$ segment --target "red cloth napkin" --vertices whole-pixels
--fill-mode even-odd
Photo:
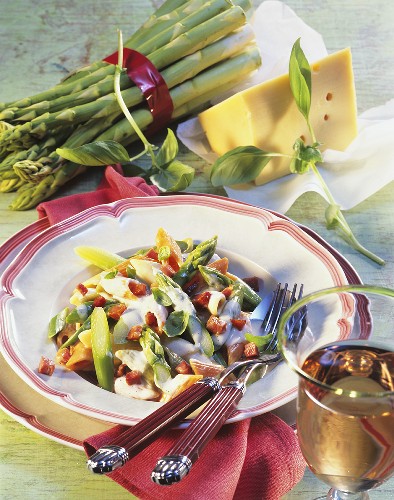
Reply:
[[[274,414],[265,414],[254,418],[224,426],[209,444],[187,477],[178,484],[167,487],[154,484],[149,477],[158,459],[166,453],[181,431],[177,430],[168,431],[124,466],[108,475],[112,479],[142,500],[165,500],[170,494],[171,500],[278,500],[301,480],[305,469],[305,465],[294,430]],[[69,196],[41,203],[37,209],[40,218],[45,217],[53,224],[93,206],[131,197],[157,195],[158,191],[156,187],[147,185],[142,178],[124,178],[121,166],[106,167],[103,180],[96,191]],[[125,430],[125,426],[118,425],[101,434],[88,438],[84,444],[88,457],[101,445],[110,444],[114,437]]]
[[[268,413],[257,417],[232,424],[225,425],[208,445],[192,468],[190,473],[180,483],[169,486],[159,486],[151,481],[150,475],[158,459],[166,454],[175,440],[179,437],[182,430],[172,430],[167,432],[120,468],[107,475],[142,500],[213,500],[278,500],[295,486],[302,478],[305,468],[305,463],[299,447],[297,438],[292,428],[275,415]],[[110,444],[113,438],[125,430],[126,426],[116,426],[110,430],[85,440],[84,446],[88,457],[101,446]]]
[[[77,194],[64,197],[41,203],[37,207],[39,218],[48,217],[50,224],[54,224],[63,220],[86,209],[96,205],[109,203],[126,198],[157,195],[159,194],[158,188],[154,186],[149,186],[141,177],[124,177],[121,165],[107,166],[106,168],[103,179],[96,191]]]

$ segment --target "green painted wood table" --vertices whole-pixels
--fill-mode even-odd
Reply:
[[[115,46],[116,29],[121,28],[126,35],[133,32],[161,2],[143,0],[106,2],[102,0],[86,0],[82,2],[59,0],[16,0],[9,2],[1,0],[0,47],[0,100],[5,101],[14,100],[46,89],[58,82],[66,72],[107,55]],[[394,71],[394,3],[383,0],[329,0],[287,0],[287,4],[312,27],[322,34],[329,53],[349,45],[352,49],[359,112],[384,103],[393,97]],[[6,499],[19,500],[49,498],[58,500],[79,498],[90,499],[131,498],[126,491],[106,477],[96,477],[88,473],[85,467],[85,457],[82,452],[55,442],[26,428],[7,414],[1,411],[0,497]],[[332,232],[327,230],[323,224],[325,204],[317,194],[309,193],[300,197],[287,213],[290,218],[313,229],[329,242],[350,261],[365,283],[378,284],[394,287],[394,191],[392,183],[346,213],[347,221],[366,246],[386,260],[386,265],[381,267],[372,263],[352,250]],[[38,218],[35,209],[19,212],[11,211],[7,208],[14,196],[11,192],[0,196],[0,244]],[[326,487],[306,471],[304,478],[284,499],[307,499],[325,498]],[[101,170],[81,176],[55,195],[62,196],[94,189],[100,180]],[[372,499],[394,499],[394,478],[370,494]],[[179,157],[199,170],[204,168],[204,162],[182,146]],[[190,189],[196,191],[207,190],[200,178]],[[255,7],[261,2],[254,0]]]

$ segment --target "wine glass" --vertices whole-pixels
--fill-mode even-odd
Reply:
[[[366,285],[348,285],[317,291],[299,300],[283,314],[278,329],[280,349],[289,366],[298,374],[297,431],[301,450],[311,471],[321,480],[331,486],[327,499],[365,500],[369,498],[367,491],[378,486],[394,474],[394,290]]]

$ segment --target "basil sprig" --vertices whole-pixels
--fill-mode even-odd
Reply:
[[[358,242],[328,187],[317,168],[317,164],[323,162],[323,158],[319,148],[321,144],[316,139],[309,117],[312,99],[312,87],[311,68],[300,44],[299,38],[292,47],[289,64],[289,78],[291,91],[298,109],[305,119],[312,139],[312,145],[306,144],[301,138],[297,138],[293,146],[293,156],[265,151],[253,146],[246,146],[238,147],[226,153],[217,160],[212,166],[210,174],[210,180],[214,186],[234,185],[254,181],[272,158],[278,156],[290,158],[290,173],[303,174],[312,170],[319,182],[328,200],[329,204],[325,213],[327,229],[335,229],[346,242],[355,249],[375,262],[381,265],[385,264],[384,260],[368,250]]]

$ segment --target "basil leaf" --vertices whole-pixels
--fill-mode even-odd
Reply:
[[[161,305],[166,307],[172,305],[172,301],[170,297],[164,292],[158,288],[156,287],[152,287],[152,293],[154,298],[157,303]]]
[[[261,349],[268,344],[271,340],[274,334],[270,333],[263,336],[257,336],[247,333],[246,332],[245,337],[245,338],[248,342],[252,342],[256,344],[258,348],[259,349]]]
[[[103,166],[117,163],[128,162],[130,159],[129,155],[124,147],[116,141],[98,141],[93,143],[89,143],[76,148],[57,148],[56,150],[57,154],[65,159],[81,165],[92,166]]]
[[[126,269],[126,273],[128,278],[135,279],[136,277],[136,269],[130,265],[128,265]]]
[[[157,166],[163,168],[169,165],[176,157],[178,153],[178,143],[174,133],[171,129],[167,129],[167,135],[165,139],[156,156],[156,160]]]
[[[189,313],[182,311],[173,311],[168,317],[164,326],[164,330],[168,337],[180,336],[186,330],[188,323],[189,317]]]
[[[116,270],[112,271],[108,273],[104,276],[104,279],[114,279],[118,272],[119,271]]]
[[[306,162],[312,163],[311,162],[315,163],[322,162],[323,160],[321,152],[316,148],[312,146],[305,146],[300,152],[300,158]]]
[[[66,307],[51,319],[49,324],[48,333],[48,338],[51,338],[58,334],[65,326],[66,322],[66,318],[68,314],[70,308]]]
[[[163,191],[181,191],[187,188],[191,183],[193,181],[195,172],[193,168],[174,159],[165,169],[161,169],[156,173],[150,177],[150,180]]]
[[[152,166],[148,164],[147,165],[141,164],[142,165],[137,165],[133,163],[123,163],[122,166],[123,171],[125,176],[128,177],[140,176],[145,174],[147,172],[152,168]]]
[[[187,238],[183,240],[176,240],[176,242],[180,248],[181,252],[184,253],[188,253],[192,251],[193,249],[193,241],[191,238]]]
[[[308,120],[311,103],[311,90],[312,86],[311,77],[311,69],[303,51],[302,50],[300,44],[300,38],[294,44],[291,53],[289,65],[289,77],[291,90],[298,108],[302,115]]]
[[[211,169],[210,178],[212,185],[216,187],[219,186],[230,185],[249,182],[256,178],[271,159],[272,154],[253,146],[240,146],[226,153],[216,160]]]

